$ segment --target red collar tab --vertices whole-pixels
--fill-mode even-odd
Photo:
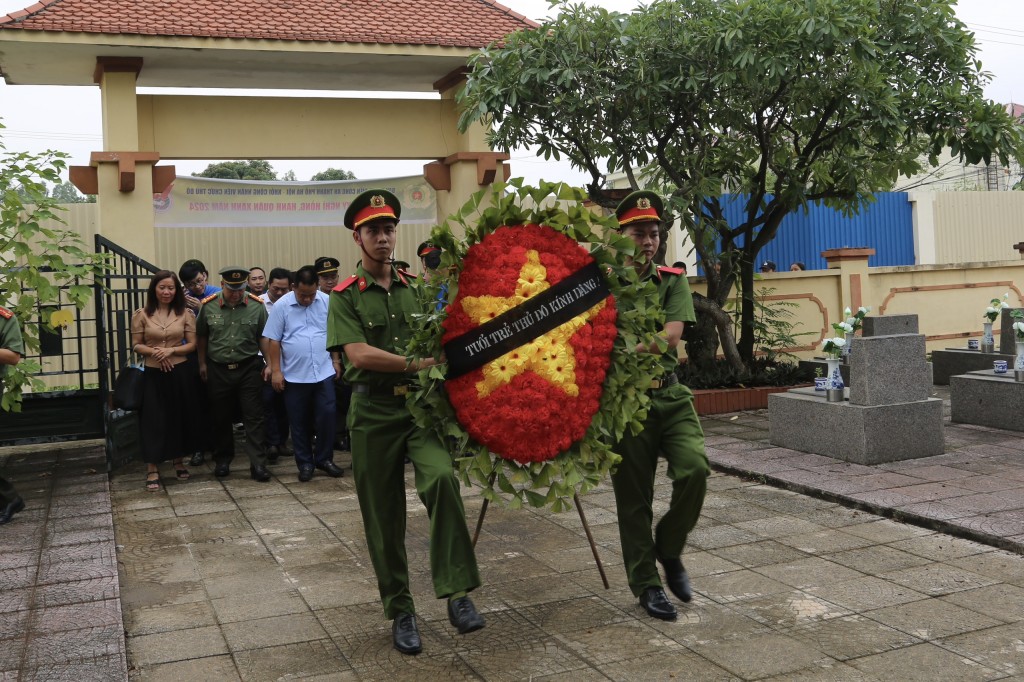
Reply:
[[[5,319],[10,319],[14,316],[13,312],[1,306],[0,307],[0,317],[3,317]]]
[[[358,288],[361,293],[369,286],[365,277],[358,277]]]
[[[680,268],[675,268],[664,266],[659,266],[656,270],[660,273],[665,273],[674,275],[678,276],[682,276],[685,272]]]
[[[339,283],[336,287],[332,288],[334,292],[341,293],[348,287],[359,279],[356,275],[352,275]],[[365,280],[361,280],[363,281],[363,288],[365,288]]]

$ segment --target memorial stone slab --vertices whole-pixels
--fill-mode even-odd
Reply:
[[[919,334],[918,318],[917,314],[898,314],[896,315],[868,316],[862,322],[862,337],[869,337],[902,334]]]
[[[978,350],[972,350],[965,348],[949,348],[941,350],[936,350],[931,352],[932,364],[932,380],[935,385],[948,385],[952,376],[980,370],[991,370],[994,360],[1000,360],[1007,361],[1010,368],[1013,364],[1014,356],[1000,353],[982,353]]]
[[[1015,344],[1016,342],[1014,333],[1012,329],[1012,324],[1016,321],[1011,314],[1014,311],[1019,311],[1024,315],[1024,308],[1010,308],[1008,309],[1003,309],[1000,316],[1000,337],[998,349],[1003,354],[1015,356],[1016,352]]]
[[[1024,382],[1015,381],[1012,371],[1005,375],[997,375],[989,369],[950,377],[951,422],[966,423],[1016,431],[1024,431],[1024,412],[1021,408],[1024,403]]]
[[[870,406],[889,405],[926,400],[929,396],[932,384],[931,368],[926,359],[925,337],[920,334],[896,334],[892,335],[863,337],[852,344],[850,360],[851,374],[855,380],[851,386],[850,401],[853,405]]]

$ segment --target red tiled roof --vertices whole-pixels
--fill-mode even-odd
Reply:
[[[1024,121],[1024,104],[1012,103],[1012,102],[1006,105],[1006,111],[1013,117]]]
[[[470,48],[483,47],[513,31],[537,26],[534,22],[491,0],[42,0],[29,7],[0,17],[0,29],[118,34],[406,45],[444,46]]]

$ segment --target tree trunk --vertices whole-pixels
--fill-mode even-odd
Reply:
[[[755,305],[754,278],[754,263],[752,257],[744,257],[740,265],[740,282],[741,304],[740,309],[741,331],[738,346],[738,352],[742,362],[748,364],[752,362],[754,357],[755,333],[754,323],[756,311]]]
[[[714,363],[719,342],[723,353],[730,366],[737,372],[742,372],[745,366],[737,349],[732,332],[732,318],[715,300],[697,294],[693,295],[697,319],[686,339],[687,356],[700,367],[709,367]]]

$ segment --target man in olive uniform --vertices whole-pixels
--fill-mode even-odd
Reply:
[[[351,446],[347,422],[348,413],[351,401],[351,387],[339,378],[334,382],[335,402],[337,423],[334,448],[343,451],[349,451]],[[314,267],[318,276],[318,289],[329,297],[338,283],[340,262],[336,259],[331,257],[321,256],[314,261]],[[342,362],[341,352],[331,351],[332,359],[339,368]]]
[[[259,298],[245,291],[248,269],[239,267],[228,267],[220,270],[222,291],[204,299],[196,324],[200,376],[206,382],[210,421],[214,442],[215,476],[228,476],[234,453],[232,422],[236,406],[240,409],[244,425],[252,479],[262,482],[270,481],[270,474],[266,467],[264,416],[261,394],[263,383],[269,373],[257,353],[261,351],[266,355],[269,343],[261,336],[268,318],[265,305]]]
[[[3,394],[3,381],[8,365],[14,366],[20,362],[24,354],[24,344],[18,321],[13,312],[0,306],[0,399]],[[24,509],[24,502],[13,486],[4,478],[0,476],[0,525],[8,523],[14,515]]]
[[[434,432],[417,427],[406,405],[406,395],[417,371],[435,364],[432,358],[410,360],[402,354],[411,334],[409,315],[421,312],[412,275],[391,265],[401,208],[396,196],[384,190],[369,190],[356,197],[345,212],[344,223],[364,256],[355,273],[334,288],[329,305],[327,349],[345,351],[345,380],[352,386],[353,394],[348,423],[351,435],[353,472],[367,541],[386,617],[393,620],[393,642],[400,652],[413,655],[421,650],[405,547],[406,514],[404,461],[407,456],[415,468],[415,486],[430,518],[430,560],[435,596],[448,599],[448,617],[461,635],[485,626],[467,593],[481,584],[459,488],[449,453]]]
[[[690,389],[678,383],[675,371],[678,364],[677,347],[686,323],[695,321],[692,297],[687,281],[680,269],[656,266],[653,261],[660,245],[660,232],[664,211],[660,197],[652,192],[640,191],[628,195],[616,209],[620,230],[637,244],[639,255],[632,261],[641,279],[654,281],[666,320],[659,334],[668,344],[663,354],[655,343],[641,344],[637,352],[661,353],[662,374],[649,387],[651,403],[643,431],[637,435],[627,434],[614,449],[623,458],[612,477],[624,563],[630,588],[649,615],[662,620],[675,620],[678,614],[663,589],[656,563],[663,565],[669,590],[683,602],[690,602],[692,594],[688,578],[680,558],[688,535],[697,522],[704,500],[709,467],[704,448],[704,438]],[[669,509],[658,522],[652,537],[654,479],[659,454],[665,457],[673,487]]]

